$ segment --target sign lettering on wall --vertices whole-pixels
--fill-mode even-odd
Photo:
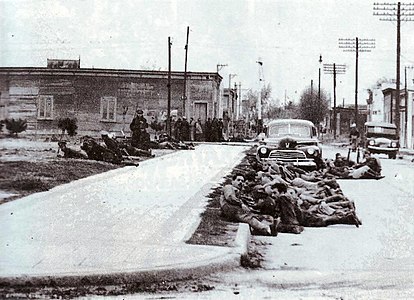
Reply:
[[[79,69],[80,67],[80,60],[72,60],[52,59],[47,59],[47,68],[54,69]]]
[[[121,83],[121,84],[118,91],[120,97],[130,98],[134,97],[143,98],[151,98],[156,96],[157,95],[154,90],[154,86],[150,84],[146,83],[138,83],[133,82],[129,83]]]
[[[208,100],[212,99],[212,94],[211,87],[201,84],[192,84],[190,88],[191,95],[191,99],[196,100]]]

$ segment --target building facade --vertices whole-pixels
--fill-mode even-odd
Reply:
[[[330,126],[329,127],[333,134],[336,125],[336,136],[342,135],[346,135],[345,136],[349,135],[351,123],[355,123],[355,105],[349,105],[344,107],[340,106],[335,108],[336,114],[336,124],[333,123],[335,119],[333,113],[333,109],[330,110],[329,122]],[[367,120],[368,116],[367,105],[358,105],[358,120],[357,124],[359,132],[363,132],[364,124]]]
[[[414,140],[414,130],[413,126],[414,118],[413,112],[414,98],[414,87],[409,87],[406,89],[400,89],[400,103],[399,108],[400,118],[400,122],[399,126],[400,130],[400,145],[405,148],[410,148],[411,150],[414,146],[413,142]],[[396,91],[395,87],[387,87],[382,90],[383,95],[384,99],[383,106],[384,104],[384,119],[383,121],[395,124],[396,118]]]
[[[50,60],[48,68],[0,68],[0,118],[26,119],[28,123],[27,134],[47,135],[61,133],[56,124],[60,118],[76,118],[78,127],[78,135],[90,135],[95,136],[102,130],[129,133],[129,125],[134,116],[136,109],[142,109],[148,121],[165,122],[167,114],[168,90],[168,71],[151,71],[104,69],[84,69],[75,64],[69,66]],[[184,89],[184,72],[171,72],[171,116],[182,117],[185,110],[185,117],[199,118],[204,122],[207,118],[216,116],[220,100],[220,85],[222,78],[218,73],[198,72],[187,72],[186,97],[183,97]]]

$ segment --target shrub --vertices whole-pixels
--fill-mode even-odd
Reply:
[[[78,127],[77,124],[77,120],[74,118],[62,118],[58,120],[58,126],[62,131],[62,136],[65,132],[65,130],[68,134],[68,135],[72,137],[78,133],[76,131]]]
[[[27,128],[27,121],[19,118],[19,119],[16,120],[12,118],[13,119],[7,119],[5,120],[6,128],[9,132],[12,135],[14,135],[17,136],[19,132],[20,133],[26,130]]]

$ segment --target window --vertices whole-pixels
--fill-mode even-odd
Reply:
[[[285,123],[287,124],[276,124],[272,126],[268,129],[268,136],[271,137],[275,138],[281,136],[287,135],[291,135],[301,137],[307,137],[312,136],[311,133],[310,127],[306,125],[296,124],[291,124]]]
[[[37,114],[38,119],[52,119],[53,117],[53,96],[42,95],[38,97]]]
[[[115,122],[116,120],[116,98],[114,97],[110,97],[106,96],[108,97],[102,97],[101,100],[101,105],[100,109],[101,115],[101,121],[111,121]]]

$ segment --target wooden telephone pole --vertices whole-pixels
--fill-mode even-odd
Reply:
[[[187,32],[185,50],[185,64],[184,77],[183,94],[182,98],[183,102],[183,117],[186,116],[186,106],[187,94],[186,90],[187,86],[187,64],[188,50],[189,32],[189,26],[187,26]]]
[[[346,68],[347,67],[343,64],[338,65],[334,63],[332,64],[323,64],[325,74],[331,74],[333,75],[333,79],[334,99],[333,115],[334,131],[334,139],[336,139],[337,118],[336,113],[336,75],[339,74],[345,74]]]
[[[171,107],[171,45],[172,45],[170,36],[169,38],[168,36],[168,82],[167,87],[168,91],[167,110],[167,131],[170,137],[171,137],[171,121],[170,117]]]
[[[382,21],[397,21],[397,46],[396,50],[397,54],[396,61],[396,93],[395,116],[395,124],[397,127],[397,131],[398,137],[400,134],[400,72],[400,64],[401,42],[401,35],[400,31],[401,25],[401,21],[414,21],[414,3],[403,3],[400,2],[396,3],[374,3],[374,11],[373,15],[382,17],[379,19]],[[391,117],[392,115],[392,105],[391,107]]]
[[[356,58],[355,79],[355,112],[354,121],[358,129],[358,64],[359,52],[371,52],[371,49],[375,49],[375,39],[359,39],[357,36],[355,39],[351,39],[347,38],[346,39],[340,38],[339,41],[339,48],[342,48],[344,52],[356,52]]]

